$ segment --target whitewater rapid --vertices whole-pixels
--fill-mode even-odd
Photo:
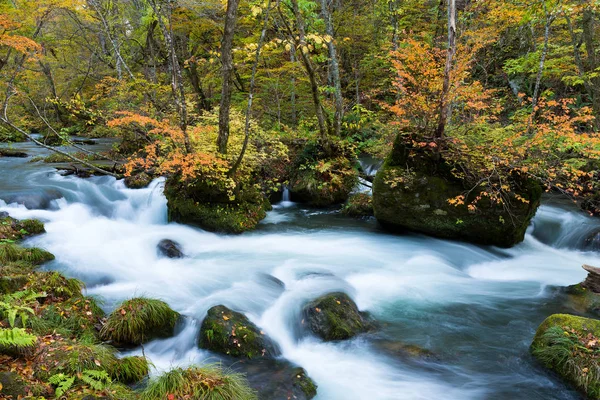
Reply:
[[[48,210],[34,210],[0,201],[0,209],[17,218],[37,218],[46,222],[46,234],[30,239],[25,245],[43,247],[57,256],[48,267],[85,281],[88,294],[102,298],[108,312],[122,300],[140,295],[162,298],[187,318],[176,337],[148,343],[143,350],[159,371],[178,365],[213,362],[216,356],[195,346],[201,320],[209,308],[220,303],[245,314],[280,345],[283,357],[305,368],[318,386],[318,399],[468,399],[547,398],[575,399],[579,396],[541,370],[528,356],[527,349],[537,325],[549,314],[565,309],[549,286],[579,283],[585,276],[581,264],[600,265],[600,253],[576,250],[583,237],[600,226],[597,221],[557,206],[542,206],[523,243],[506,250],[476,246],[415,235],[399,236],[381,232],[374,221],[348,220],[334,212],[312,211],[287,201],[270,212],[257,231],[237,236],[218,235],[167,221],[167,203],[162,191],[164,179],[156,179],[148,188],[134,190],[108,176],[81,179],[33,169],[27,173],[30,181],[61,193],[61,197],[52,201]],[[339,343],[323,343],[311,337],[299,337],[297,328],[302,305],[320,295],[335,291],[346,291],[362,310],[369,311],[382,325],[378,333]],[[436,354],[435,360],[417,361],[397,356],[384,344],[396,342],[420,345]],[[170,259],[160,256],[155,246],[164,238],[180,243],[186,258]]]

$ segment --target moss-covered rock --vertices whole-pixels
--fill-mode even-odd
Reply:
[[[93,297],[78,296],[67,300],[57,301],[50,304],[45,304],[40,310],[36,317],[31,319],[30,323],[34,331],[40,335],[46,334],[49,332],[56,332],[64,337],[71,338],[94,337],[98,336],[98,330],[103,317],[104,313]]]
[[[357,193],[350,196],[347,202],[342,209],[342,213],[345,215],[357,218],[365,218],[370,217],[374,215],[372,200],[372,198],[369,194],[365,193]]]
[[[292,375],[293,387],[298,390],[294,394],[294,398],[304,398],[308,400],[314,398],[317,394],[317,386],[311,378],[307,375],[306,371],[302,368],[298,367],[293,371]],[[303,396],[300,395],[301,392]]]
[[[5,399],[17,399],[25,397],[27,394],[27,386],[25,382],[19,377],[19,375],[13,372],[0,372],[0,398]]]
[[[303,150],[299,152],[290,167],[289,178],[289,186],[292,201],[304,203],[317,207],[324,207],[345,202],[358,182],[358,172],[355,164],[356,160],[353,151],[341,142],[334,142],[312,141],[306,143]]]
[[[175,326],[180,317],[180,314],[171,309],[168,304],[160,300],[140,297],[131,299],[124,302],[114,311],[110,314],[100,332],[100,335],[103,340],[110,341],[118,345],[139,345],[155,338],[171,337],[174,333]]]
[[[26,248],[10,243],[0,243],[0,264],[7,264],[17,262],[21,262],[28,263],[32,265],[38,265],[48,261],[54,260],[54,255],[44,250],[37,248]]]
[[[169,177],[165,185],[165,192],[168,202],[168,210],[169,220],[186,224],[191,224],[212,232],[229,233],[235,234],[254,229],[262,219],[266,218],[266,212],[271,206],[267,199],[254,187],[240,188],[235,195],[233,200],[221,190],[207,187],[199,183],[195,185],[185,185],[180,183],[177,177]]]
[[[345,293],[337,292],[322,296],[306,305],[303,310],[303,322],[310,331],[321,338],[326,341],[341,340],[349,339],[372,328],[372,324],[366,314],[359,311],[353,300]]]
[[[547,318],[539,327],[530,348],[532,355],[546,367],[556,373],[566,381],[573,385],[590,399],[600,399],[600,321],[586,318],[563,314],[555,314]]]
[[[5,148],[0,148],[0,157],[24,158],[28,157],[28,154],[22,151],[16,150],[17,149]]]
[[[258,400],[256,394],[248,385],[244,375],[225,370],[216,366],[192,366],[186,369],[176,368],[167,372],[151,381],[141,396],[143,400],[153,400],[166,399],[172,396],[176,399],[213,399]]]
[[[199,341],[199,347],[234,357],[254,358],[257,357],[273,357],[279,355],[279,350],[275,344],[255,325],[244,315],[238,312],[233,311],[221,305],[210,308],[201,326]]]
[[[115,367],[111,372],[111,378],[116,381],[126,384],[134,384],[143,380],[149,374],[149,363],[145,357],[137,356],[133,356],[129,357],[126,357],[119,359]]]
[[[17,220],[8,216],[0,217],[0,243],[21,240],[29,236],[44,233],[45,231],[43,223],[37,220],[31,219],[21,220]]]
[[[153,178],[149,174],[145,172],[141,172],[136,174],[125,177],[124,182],[127,187],[133,189],[138,189],[147,187],[151,183]]]
[[[528,202],[513,201],[508,211],[501,205],[493,204],[484,198],[478,202],[476,210],[469,210],[466,204],[460,205],[451,205],[448,200],[467,193],[473,186],[454,177],[450,171],[452,167],[442,160],[436,161],[432,155],[422,154],[418,157],[409,157],[411,150],[404,147],[400,135],[390,155],[378,172],[373,184],[373,204],[375,216],[382,225],[391,229],[405,229],[443,238],[461,240],[487,245],[510,247],[523,240],[526,230],[540,203],[542,188],[534,181],[516,179],[512,183],[517,193]],[[477,189],[472,191],[467,200],[467,204],[480,193]]]

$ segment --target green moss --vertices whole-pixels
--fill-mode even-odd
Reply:
[[[361,313],[354,302],[344,293],[331,293],[317,299],[305,306],[303,311],[304,317],[304,322],[312,332],[326,341],[350,339],[360,333],[365,332],[371,328],[371,324],[365,314]]]
[[[36,292],[45,292],[50,300],[54,301],[58,299],[64,300],[81,296],[81,292],[84,287],[84,283],[76,279],[64,277],[62,274],[56,271],[52,271],[46,272],[40,271],[31,277],[28,286],[30,289]]]
[[[189,398],[201,400],[257,400],[256,394],[249,386],[243,375],[224,370],[216,366],[207,366],[199,367],[193,366],[186,369],[176,368],[151,381],[146,389],[142,394],[142,399],[147,400],[163,400],[172,394],[176,399],[185,398]]]
[[[31,324],[34,331],[40,335],[55,332],[60,334],[64,337],[71,338],[97,337],[98,333],[96,327],[105,314],[98,304],[95,298],[82,296],[64,301],[47,305],[40,311],[37,317],[31,319]]]
[[[173,335],[175,326],[180,316],[179,314],[171,309],[168,304],[160,300],[140,297],[125,301],[114,311],[110,314],[101,330],[100,335],[104,340],[110,340],[117,344],[138,345],[158,337],[169,337]]]
[[[537,331],[531,346],[532,355],[537,359],[547,368],[555,372],[568,382],[574,385],[590,399],[600,399],[600,321],[586,318],[563,314],[556,314],[547,318],[540,326]]]
[[[311,378],[307,376],[306,371],[302,368],[299,367],[293,370],[293,378],[294,382],[293,385],[299,388],[306,395],[306,399],[310,399],[314,398],[317,394],[317,385],[313,382]]]
[[[349,197],[348,201],[342,209],[342,213],[348,216],[360,218],[373,216],[374,214],[372,202],[372,198],[369,194],[363,193],[357,193]]]
[[[8,399],[11,398],[16,399],[21,398],[27,395],[26,387],[26,383],[19,377],[19,375],[13,372],[0,372],[0,398]]]
[[[207,189],[190,188],[184,189],[176,182],[176,178],[168,178],[165,188],[165,193],[168,203],[169,220],[198,226],[208,231],[235,234],[254,229],[262,219],[266,218],[266,211],[270,206],[269,202],[254,188],[245,189],[238,193],[235,200],[230,200],[226,195],[209,193]]]
[[[210,308],[202,324],[200,332],[199,347],[235,357],[253,358],[256,357],[271,357],[277,355],[278,351],[271,341],[251,322],[242,314],[231,310],[221,305]]]
[[[349,146],[342,142],[331,141],[326,144],[321,141],[308,141],[297,155],[290,167],[289,176],[289,186],[293,200],[317,207],[324,207],[345,202],[358,181],[358,172],[355,166],[355,156],[353,151]]]
[[[569,306],[579,313],[589,313],[597,315],[600,315],[600,295],[593,292],[579,284],[567,287],[565,291],[567,295],[567,305]]]
[[[22,261],[36,265],[49,261],[54,260],[54,255],[44,250],[37,248],[24,248],[11,243],[0,243],[0,263],[3,264]]]

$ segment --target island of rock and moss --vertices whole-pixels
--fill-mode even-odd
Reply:
[[[452,172],[453,166],[447,163],[431,150],[415,149],[406,145],[406,137],[398,134],[392,151],[376,175],[373,185],[373,205],[375,216],[382,225],[393,230],[409,230],[447,239],[456,239],[480,244],[510,247],[522,241],[527,228],[539,205],[542,193],[541,186],[529,179],[517,177],[510,183],[521,200],[516,200],[504,205],[493,203],[485,197],[480,200],[475,209],[468,207],[469,202],[481,194],[478,187],[456,177]],[[465,195],[465,204],[451,204],[450,200]]]
[[[550,316],[539,326],[530,348],[533,356],[543,365],[557,374],[567,382],[571,384],[591,399],[600,399],[600,321],[566,314],[556,314]]]
[[[366,332],[372,328],[372,323],[369,318],[365,313],[359,311],[353,300],[345,293],[338,292],[325,295],[320,297],[306,305],[303,310],[303,324],[315,335],[326,341],[342,340],[349,339],[361,333]]]
[[[203,321],[200,332],[199,343],[199,347],[234,357],[252,358],[263,357],[271,358],[279,355],[279,350],[275,343],[244,315],[221,305],[217,305],[208,310],[207,315]]]

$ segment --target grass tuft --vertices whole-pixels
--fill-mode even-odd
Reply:
[[[54,260],[54,255],[44,250],[37,248],[26,248],[10,243],[0,243],[0,263],[3,264],[22,261],[37,265],[49,261]]]
[[[191,398],[201,400],[256,400],[257,396],[254,390],[249,387],[244,375],[226,370],[218,366],[211,365],[202,367],[194,366],[187,369],[177,368],[170,371],[151,381],[146,389],[142,394],[142,400],[161,400],[171,397],[178,398]]]
[[[135,356],[130,357],[125,357],[120,359],[116,367],[112,372],[111,377],[112,379],[125,384],[133,384],[141,381],[149,374],[149,363],[145,357]]]
[[[179,318],[179,314],[171,309],[168,304],[160,300],[140,297],[128,300],[124,302],[114,311],[110,315],[101,330],[100,335],[103,340],[110,340],[116,343],[138,345],[157,337],[168,337],[172,336],[176,323]]]

